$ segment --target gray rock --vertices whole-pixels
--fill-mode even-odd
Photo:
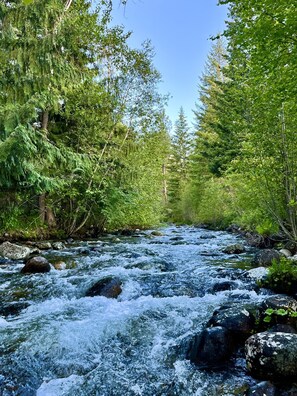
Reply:
[[[234,346],[231,334],[225,327],[216,327],[208,328],[204,330],[199,334],[195,336],[190,345],[188,356],[189,360],[200,367],[209,368],[215,368],[221,366],[225,361],[229,359],[234,350]]]
[[[21,273],[25,274],[40,273],[45,273],[50,271],[51,267],[47,259],[41,256],[37,256],[28,260],[23,268],[22,267]]]
[[[222,251],[223,253],[228,254],[241,254],[245,252],[246,251],[244,246],[241,244],[235,244],[225,247]]]
[[[261,379],[270,379],[283,381],[293,379],[295,379],[297,374],[297,335],[293,334],[278,332],[273,333],[263,332],[252,336],[245,342],[245,351],[247,367],[252,376]]]
[[[271,265],[273,261],[275,261],[279,262],[281,257],[281,255],[277,250],[271,249],[265,249],[256,253],[252,261],[252,265],[257,266],[262,266],[266,267]]]
[[[50,242],[46,241],[41,241],[36,243],[36,247],[41,250],[47,250],[52,249],[52,244]]]
[[[290,250],[286,249],[282,249],[278,252],[281,254],[285,257],[287,258],[292,257],[292,254]]]
[[[9,242],[5,242],[0,245],[0,255],[3,257],[14,260],[22,260],[28,257],[32,251],[29,247],[17,245],[18,244],[13,244]]]

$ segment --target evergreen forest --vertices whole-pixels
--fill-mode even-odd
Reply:
[[[281,0],[219,0],[220,4],[229,6],[229,16],[225,31],[213,39],[203,75],[199,76],[193,126],[188,122],[183,106],[172,126],[166,112],[167,97],[159,93],[160,74],[154,65],[154,47],[148,40],[139,48],[132,48],[129,43],[130,33],[122,26],[112,26],[112,1],[62,0],[3,0],[0,4],[0,235],[24,238],[39,238],[75,236],[94,236],[105,230],[145,228],[168,222],[196,224],[225,229],[232,224],[266,235],[281,232],[289,239],[297,241],[297,104],[296,100],[297,46],[296,2]]]

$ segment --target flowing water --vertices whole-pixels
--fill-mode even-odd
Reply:
[[[228,301],[259,301],[263,298],[239,279],[244,270],[238,268],[238,263],[248,259],[249,253],[238,256],[227,256],[221,252],[223,247],[240,241],[236,236],[223,232],[215,232],[192,227],[172,227],[162,229],[163,236],[151,237],[149,230],[136,236],[115,238],[110,236],[94,241],[69,244],[65,250],[58,252],[49,251],[44,254],[51,260],[59,258],[65,261],[75,263],[72,268],[60,271],[52,269],[48,274],[24,275],[20,274],[23,263],[3,263],[0,267],[0,294],[2,304],[15,302],[18,313],[0,317],[0,395],[45,396],[94,396],[190,396],[232,395],[231,389],[247,380],[242,359],[235,360],[224,372],[208,372],[199,370],[187,360],[186,356],[189,340],[201,330],[216,308]],[[123,291],[116,300],[100,296],[86,297],[86,291],[98,280],[108,275],[121,278]],[[233,290],[213,293],[213,284],[232,279],[234,283]]]

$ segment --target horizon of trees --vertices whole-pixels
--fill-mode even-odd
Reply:
[[[111,27],[111,1],[97,0],[95,10],[88,1],[40,0],[29,1],[15,0],[0,5],[0,174],[1,194],[0,229],[11,231],[26,230],[28,235],[73,235],[81,232],[95,234],[105,228],[147,227],[164,221],[187,222],[222,227],[235,223],[264,234],[281,231],[290,239],[297,240],[297,155],[295,75],[297,60],[296,22],[294,16],[297,6],[282,0],[278,2],[249,0],[248,7],[243,0],[220,0],[220,4],[228,5],[230,20],[224,33],[214,41],[198,86],[197,103],[193,111],[195,123],[193,133],[182,107],[172,129],[165,110],[167,100],[158,93],[160,75],[153,65],[153,49],[149,40],[139,49],[129,48],[128,39],[131,34],[119,26]]]

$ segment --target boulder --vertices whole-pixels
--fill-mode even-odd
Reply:
[[[111,277],[107,277],[102,279],[97,282],[86,292],[86,296],[90,297],[99,296],[103,296],[109,298],[117,298],[122,291],[122,286],[121,288],[122,283],[120,279]]]
[[[223,307],[215,312],[209,321],[207,326],[220,326],[228,330],[234,337],[234,338],[239,340],[248,336],[253,332],[255,325],[257,313],[257,309],[254,307],[241,307],[236,305],[232,307]]]
[[[202,368],[215,368],[219,367],[230,358],[234,350],[234,345],[231,334],[227,329],[223,327],[218,326],[216,327],[208,328],[204,329],[201,333],[195,336],[190,345],[187,356],[190,361]]]
[[[0,255],[9,259],[16,260],[22,260],[28,257],[30,254],[32,250],[28,247],[10,243],[11,242],[5,242],[0,245]]]
[[[248,371],[256,378],[263,379],[270,379],[283,381],[296,379],[297,371],[297,334],[293,334],[278,332],[274,333],[265,332],[252,335],[245,343],[245,352]]]
[[[50,271],[51,267],[47,259],[41,256],[37,256],[31,258],[26,262],[24,267],[22,268],[21,273],[25,274],[40,273],[45,273]]]
[[[281,255],[277,250],[271,249],[265,249],[256,253],[252,261],[252,265],[257,267],[260,266],[267,267],[271,265],[273,261],[277,261],[278,262],[280,261]]]
[[[241,244],[235,244],[225,247],[222,251],[223,253],[228,254],[241,254],[245,252],[246,251],[244,246]]]

